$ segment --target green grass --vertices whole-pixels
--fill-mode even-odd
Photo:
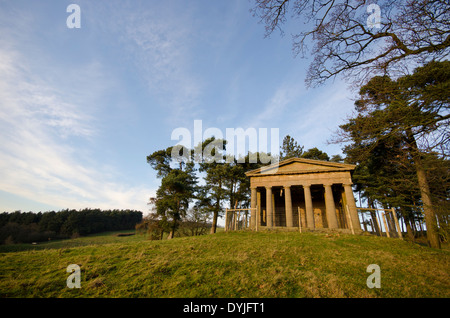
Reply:
[[[41,244],[24,251],[9,252],[3,251],[0,255],[0,297],[253,297],[257,298],[276,297],[450,297],[450,252],[446,250],[437,250],[400,240],[370,236],[328,235],[323,233],[267,232],[224,232],[213,235],[180,238],[162,241],[150,241],[139,235],[120,237],[109,234]],[[78,264],[81,268],[81,289],[66,288],[67,268],[71,264]],[[381,288],[367,288],[366,281],[368,275],[366,269],[369,264],[378,264],[381,269]]]
[[[61,248],[70,248],[83,246],[90,245],[98,245],[114,243],[119,243],[135,241],[142,241],[143,237],[140,235],[129,236],[123,237],[117,236],[118,234],[129,233],[135,233],[135,230],[121,230],[123,231],[105,232],[91,235],[83,237],[79,237],[74,239],[64,239],[54,240],[46,242],[39,242],[35,245],[28,243],[18,244],[0,245],[0,253],[7,252],[26,251],[33,250],[37,250]]]

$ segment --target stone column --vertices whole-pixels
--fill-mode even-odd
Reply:
[[[272,227],[273,225],[273,214],[272,195],[272,188],[270,187],[266,187],[266,226],[268,227]]]
[[[253,229],[256,227],[256,213],[257,195],[257,191],[256,187],[252,187],[251,190],[251,209],[250,228]]]
[[[331,184],[324,184],[325,191],[325,195],[326,215],[328,224],[328,228],[333,229],[339,228],[338,227],[335,203],[334,201]]]
[[[307,228],[312,229],[316,228],[315,227],[314,215],[313,210],[312,200],[310,188],[310,185],[303,185],[305,201],[305,205],[307,224]]]
[[[357,211],[352,189],[351,184],[343,184],[344,188],[345,196],[350,215],[351,220],[353,228],[355,232],[361,231],[361,227]]]
[[[292,205],[291,194],[291,190],[290,186],[286,186],[284,187],[285,193],[285,201],[286,221],[286,226],[289,227],[293,227],[293,216]]]

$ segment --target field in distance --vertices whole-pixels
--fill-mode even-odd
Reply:
[[[450,253],[448,249],[438,250],[396,239],[354,235],[286,232],[273,233],[261,232],[224,232],[213,235],[177,238],[172,240],[150,241],[141,235],[121,236],[111,233],[32,245],[2,246],[0,253],[0,297],[237,297],[263,298],[268,297],[430,297],[450,297]],[[81,269],[80,288],[67,288],[66,281],[70,274],[66,270],[70,264],[78,264]],[[371,274],[366,268],[371,264],[377,264],[380,269],[380,288],[369,288],[366,281]]]

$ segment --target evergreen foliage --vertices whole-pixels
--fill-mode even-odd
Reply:
[[[11,243],[26,243],[42,241],[59,238],[68,238],[74,236],[82,236],[101,232],[134,229],[135,225],[142,221],[142,212],[134,210],[109,210],[91,209],[87,208],[80,210],[62,210],[57,212],[53,211],[35,213],[16,211],[12,213],[5,212],[0,214],[0,244]]]
[[[433,61],[415,70],[413,74],[400,77],[394,80],[387,76],[374,77],[360,89],[360,98],[355,102],[356,116],[349,119],[346,124],[340,126],[341,130],[338,142],[351,142],[344,149],[348,161],[359,165],[353,177],[359,190],[363,191],[365,197],[372,203],[376,201],[385,207],[395,207],[405,219],[410,233],[409,221],[424,217],[427,224],[427,236],[432,247],[439,247],[438,233],[446,239],[448,235],[448,199],[450,191],[448,139],[449,140],[450,61],[439,62]]]

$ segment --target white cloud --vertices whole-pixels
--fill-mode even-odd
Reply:
[[[204,88],[204,84],[200,78],[194,74],[192,67],[192,61],[196,58],[193,51],[193,39],[196,35],[192,17],[189,12],[189,6],[182,6],[169,2],[154,3],[150,6],[145,2],[135,1],[133,10],[126,10],[127,5],[122,2],[117,2],[105,4],[98,4],[95,10],[108,15],[109,19],[97,21],[97,27],[105,29],[105,34],[114,35],[120,42],[120,46],[127,54],[138,75],[146,82],[148,90],[158,103],[164,106],[169,112],[168,120],[172,123],[181,122],[188,117],[195,117],[199,100]],[[112,12],[106,7],[115,7]]]
[[[305,145],[305,150],[314,147],[327,151],[326,147],[333,150],[335,153],[340,146],[338,145],[333,146],[326,144],[332,139],[332,135],[337,131],[339,125],[344,123],[346,118],[350,115],[353,109],[353,102],[350,98],[350,94],[346,86],[343,82],[338,82],[308,92],[312,98],[302,103],[302,107],[292,116],[294,125],[290,125],[289,130],[292,131],[293,137],[298,136],[297,140],[301,145]],[[336,154],[331,152],[329,155]]]
[[[96,121],[94,117],[95,111],[92,107],[93,96],[78,96],[67,91],[63,82],[59,87],[53,80],[45,79],[32,71],[24,55],[12,50],[0,49],[0,72],[2,76],[0,83],[0,190],[15,194],[31,200],[63,208],[82,208],[86,207],[146,209],[146,203],[153,190],[142,185],[128,186],[117,181],[121,176],[103,168],[103,163],[90,159],[85,148],[89,148],[90,140],[99,132],[93,128]],[[97,76],[98,66],[87,65],[85,69],[78,70],[82,75],[79,83],[74,75],[70,80],[81,91],[90,89],[100,91],[99,87],[92,87],[93,82],[88,80]],[[74,140],[82,140],[83,146],[74,146]],[[86,164],[82,158],[87,157],[91,160]]]
[[[276,89],[274,93],[261,112],[257,113],[250,126],[256,128],[265,127],[270,128],[282,118],[285,118],[288,106],[293,102],[297,100],[305,90],[303,86],[298,84],[283,84]]]

